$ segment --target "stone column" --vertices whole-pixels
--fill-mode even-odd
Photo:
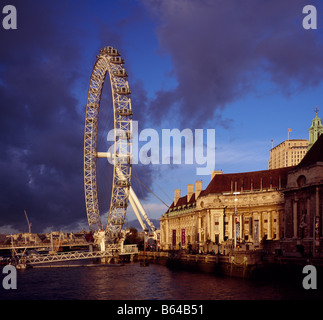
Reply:
[[[165,234],[165,244],[167,250],[169,247],[169,223],[168,218],[169,220],[168,216],[166,219]]]
[[[259,222],[259,242],[260,244],[263,238],[263,216],[261,211],[260,210],[258,217],[259,215],[259,220],[258,218]]]
[[[198,220],[198,238],[199,242],[198,240],[198,245],[200,245],[201,241],[201,217],[199,213]]]
[[[215,219],[214,214],[214,212],[211,212],[210,210],[210,237],[211,241],[213,241],[214,243],[215,239],[214,224],[215,224],[214,217]]]
[[[293,237],[296,238],[297,238],[297,227],[298,223],[297,218],[297,200],[294,200],[293,205]]]
[[[270,240],[272,239],[272,220],[271,222],[272,218],[272,213],[273,212],[269,211],[267,213],[267,219],[268,223],[267,221],[268,234],[267,239]]]
[[[290,203],[291,205],[291,201],[292,200],[288,199],[285,204],[285,210],[283,214],[283,219],[284,217],[283,224],[283,238],[287,238],[287,220],[288,218],[287,213],[289,210],[287,209],[291,208]],[[286,204],[287,202],[288,206]]]
[[[232,213],[231,215],[230,213],[229,222],[229,238],[234,238],[234,213]]]
[[[276,216],[276,240],[279,240],[280,238],[280,212],[278,209],[276,212],[275,218]]]
[[[179,239],[178,243],[181,243],[181,247],[183,244],[182,245],[182,240],[181,225],[181,217],[179,217],[178,220],[178,225],[179,229],[178,227],[179,231],[178,233],[179,235]]]
[[[310,198],[311,197],[307,198],[307,216],[306,221],[307,227],[306,225],[307,231],[307,235],[305,236],[309,238],[311,233],[311,227],[313,223],[312,224],[311,215],[311,205],[310,207],[311,203]]]
[[[249,222],[248,220],[249,226],[249,236],[248,238],[250,242],[253,242],[253,235],[254,221],[253,223],[254,219],[254,213],[252,212],[250,217],[248,218]]]
[[[224,216],[224,212],[222,212],[221,214],[220,212],[219,221],[219,243],[223,242],[224,241],[225,231],[225,225]],[[225,210],[224,208],[223,211]]]
[[[208,234],[210,239],[212,240],[212,236],[211,229],[212,225],[211,224],[211,211],[209,208],[208,213]]]
[[[239,214],[238,217],[239,215],[240,229],[240,244],[244,238],[244,225],[243,214]]]
[[[245,226],[244,215],[242,214],[240,214],[240,241],[243,241],[244,240],[245,232]]]
[[[319,208],[320,207],[319,204],[319,188],[317,185],[316,189],[315,202],[315,215],[318,219],[320,217]],[[320,233],[320,230],[317,231]],[[315,235],[315,231],[314,229],[314,233]]]
[[[161,243],[165,242],[165,234],[166,230],[165,229],[165,225],[164,221],[161,221],[160,226],[160,243],[163,244]]]

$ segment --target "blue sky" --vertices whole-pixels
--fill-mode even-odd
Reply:
[[[14,1],[18,14],[18,30],[0,30],[0,38],[3,45],[0,56],[1,139],[2,154],[0,163],[2,195],[0,199],[0,231],[22,231],[26,229],[23,210],[27,210],[35,232],[47,230],[75,230],[86,225],[82,174],[83,128],[88,86],[95,58],[100,48],[111,45],[121,51],[129,77],[134,115],[139,124],[139,129],[152,128],[160,134],[163,129],[215,129],[215,169],[226,173],[263,170],[267,169],[272,138],[275,145],[287,139],[287,129],[292,128],[290,138],[308,139],[308,129],[315,114],[314,109],[318,107],[322,117],[323,67],[323,6],[321,1],[286,0],[283,4],[279,0],[217,1],[172,0],[166,1],[131,0],[111,1],[29,1]],[[134,166],[134,171],[141,180],[170,206],[175,188],[181,188],[182,196],[186,194],[188,184],[202,179],[204,189],[210,181],[210,176],[196,176],[196,165],[160,165]],[[134,186],[151,218],[159,218],[167,208],[152,195],[146,194],[135,182]],[[303,6],[313,4],[317,8],[318,27],[315,31],[302,28]],[[105,93],[103,108],[109,108],[109,94]],[[130,209],[126,219],[135,219]]]

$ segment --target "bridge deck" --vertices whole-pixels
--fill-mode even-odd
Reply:
[[[110,253],[99,251],[89,252],[85,252],[79,251],[81,252],[69,252],[53,254],[43,255],[34,256],[30,257],[26,256],[26,263],[29,264],[34,265],[32,264],[50,263],[64,261],[79,260],[86,259],[101,258],[111,256],[109,257],[113,256],[108,254]]]
[[[85,259],[106,258],[104,257],[110,258],[122,255],[132,255],[138,253],[138,249],[136,245],[130,245],[122,246],[115,244],[107,245],[106,251],[84,251],[62,252],[58,252],[54,254],[45,254],[47,255],[42,254],[22,257],[22,260],[28,264],[32,265],[37,264],[59,262],[64,261],[81,260]]]

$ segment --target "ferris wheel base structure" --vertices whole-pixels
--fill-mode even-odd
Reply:
[[[125,220],[126,211],[129,202],[133,209],[144,231],[148,231],[146,226],[142,218],[142,216],[153,233],[156,229],[152,223],[148,218],[144,209],[131,186],[132,152],[132,118],[133,114],[130,97],[131,93],[128,81],[128,74],[124,67],[124,59],[121,58],[119,51],[112,47],[106,47],[101,49],[93,68],[89,86],[85,118],[84,141],[84,184],[86,209],[89,226],[91,231],[96,237],[101,246],[104,241],[113,242],[120,240],[121,230]],[[99,112],[103,87],[106,77],[110,79],[112,98],[114,126],[115,135],[114,138],[114,148],[112,153],[97,151],[97,143]],[[97,167],[96,163],[98,158],[103,158],[108,159],[113,168],[112,191],[107,224],[104,231],[99,211],[97,184]]]
[[[152,222],[149,219],[140,201],[132,187],[130,185],[129,192],[129,202],[141,226],[143,230],[143,231],[148,232],[149,230],[143,221],[142,218],[144,218],[152,232],[156,231],[156,229]],[[97,152],[97,158],[103,158],[107,159],[111,162],[113,162],[113,154],[109,152]],[[123,181],[126,179],[125,178],[121,171],[117,169],[117,173],[119,176],[119,181]]]

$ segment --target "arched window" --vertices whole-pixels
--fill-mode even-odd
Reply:
[[[302,175],[298,177],[297,182],[298,187],[303,187],[306,183],[306,177],[303,175]]]

